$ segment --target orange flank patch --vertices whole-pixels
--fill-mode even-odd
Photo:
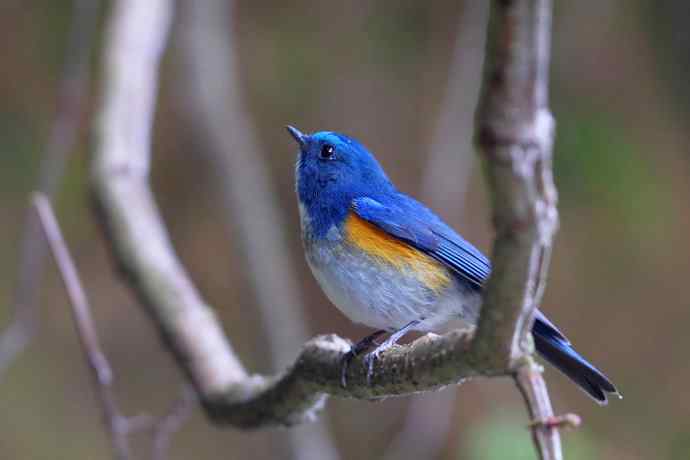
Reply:
[[[344,225],[347,241],[371,256],[394,266],[402,271],[411,271],[428,287],[436,292],[447,286],[451,281],[447,270],[440,263],[409,245],[401,241],[351,212],[348,216]]]

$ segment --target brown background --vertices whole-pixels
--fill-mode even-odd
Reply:
[[[561,221],[544,308],[583,352],[614,379],[626,398],[600,409],[552,369],[546,372],[556,410],[577,412],[585,419],[582,429],[564,436],[569,459],[681,459],[690,456],[689,334],[690,212],[690,118],[688,5],[681,1],[654,2],[585,0],[578,2],[556,2],[552,70],[552,105],[557,121],[556,178],[561,200]],[[301,255],[293,182],[294,145],[281,127],[289,122],[307,131],[329,129],[351,133],[372,148],[400,188],[418,196],[428,193],[464,197],[440,203],[434,208],[471,241],[487,252],[492,237],[483,180],[477,159],[462,164],[471,171],[442,167],[445,177],[431,176],[431,183],[457,185],[457,189],[422,191],[422,179],[428,177],[435,129],[447,102],[446,85],[458,75],[466,76],[452,105],[475,96],[477,68],[468,73],[450,72],[454,41],[462,29],[464,8],[451,1],[293,2],[239,1],[233,21],[240,58],[239,77],[257,135],[260,158],[267,163],[280,212],[280,230],[293,256],[291,261],[270,261],[299,276],[310,334],[333,332],[356,339],[368,331],[346,321],[319,291]],[[163,66],[160,99],[156,117],[153,172],[157,196],[178,251],[205,297],[217,310],[236,349],[249,370],[270,371],[263,328],[232,227],[228,227],[210,162],[199,151],[204,144],[186,123],[178,32],[174,31]],[[70,16],[70,2],[2,0],[0,15],[0,222],[0,322],[8,319],[24,213],[52,116]],[[108,445],[61,286],[52,265],[41,293],[41,328],[39,336],[0,380],[0,459],[109,458]],[[163,412],[179,392],[180,375],[150,323],[112,269],[100,231],[90,211],[87,188],[91,122],[85,121],[57,201],[58,214],[91,298],[106,351],[116,371],[116,391],[126,413]],[[421,410],[410,442],[435,421],[451,420],[438,459],[533,458],[520,399],[509,380],[481,380],[463,385],[449,411]],[[376,402],[332,400],[325,411],[343,458],[381,459],[404,422],[409,397]],[[198,410],[174,441],[172,459],[284,458],[285,431],[243,432],[213,428]],[[102,33],[98,34],[90,112],[99,104]],[[145,453],[146,435],[135,436],[135,448]],[[459,156],[475,155],[471,150],[460,149]]]

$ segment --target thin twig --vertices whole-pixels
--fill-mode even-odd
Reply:
[[[66,60],[57,94],[56,112],[41,162],[36,188],[50,198],[55,195],[62,176],[68,155],[74,147],[88,89],[89,77],[89,60],[98,20],[99,2],[95,0],[74,0],[73,5],[73,17],[66,50]],[[12,303],[13,313],[12,320],[0,337],[0,377],[28,344],[38,329],[38,311],[37,298],[42,279],[46,247],[41,235],[40,225],[30,205],[25,220],[25,229],[20,246],[18,275]]]
[[[197,403],[197,397],[193,387],[184,384],[180,398],[173,404],[168,413],[159,420],[153,427],[153,447],[152,460],[164,460],[168,458],[168,453],[173,435],[179,431],[184,423],[191,415]]]
[[[531,421],[529,425],[535,445],[542,460],[551,459],[555,460],[562,459],[561,443],[558,430],[562,428],[576,428],[581,422],[579,417],[574,414],[567,414],[559,416],[554,416],[546,385],[542,375],[542,368],[530,358],[527,362],[518,369],[514,376],[514,380],[524,399]]]
[[[192,387],[185,385],[180,398],[175,403],[167,414],[154,423],[153,418],[148,415],[140,415],[129,418],[122,415],[118,409],[113,391],[113,372],[101,347],[89,304],[75,265],[66,245],[50,202],[45,195],[38,193],[33,198],[33,208],[39,219],[40,224],[58,267],[72,307],[73,318],[84,353],[92,373],[93,383],[103,411],[103,417],[110,434],[111,441],[117,460],[126,460],[130,458],[128,435],[135,432],[153,428],[153,460],[164,460],[172,437],[181,427],[196,406],[196,394]]]
[[[33,206],[39,217],[41,226],[60,273],[71,304],[73,318],[82,347],[91,371],[93,385],[101,405],[104,421],[109,433],[115,456],[119,460],[126,460],[130,458],[128,438],[129,428],[127,419],[121,415],[117,407],[112,389],[113,377],[112,370],[101,348],[95,325],[91,313],[91,309],[79,278],[75,264],[70,255],[49,201],[46,196],[37,193],[33,200]]]

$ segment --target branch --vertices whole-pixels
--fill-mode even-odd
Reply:
[[[562,459],[561,444],[558,429],[562,427],[577,427],[580,423],[579,417],[573,414],[567,414],[563,416],[554,417],[551,404],[543,377],[541,367],[530,358],[524,365],[519,368],[514,377],[516,384],[522,395],[532,421],[530,425],[533,441],[542,460],[556,459]]]
[[[117,407],[112,389],[113,375],[112,370],[102,350],[87,298],[81,283],[73,260],[70,255],[49,201],[45,195],[37,194],[33,201],[33,206],[38,215],[45,237],[51,250],[62,277],[63,282],[71,303],[73,318],[85,356],[90,368],[94,387],[102,408],[104,420],[109,432],[112,445],[117,459],[126,460],[130,458],[128,434],[131,430],[129,420],[121,415]]]
[[[120,266],[159,328],[164,340],[173,351],[200,394],[220,394],[230,385],[248,376],[230,347],[212,310],[202,299],[175,254],[150,189],[148,179],[150,159],[150,133],[156,93],[158,66],[170,25],[173,4],[172,0],[153,0],[144,3],[136,0],[119,0],[114,6],[106,42],[103,100],[97,127],[98,145],[93,158],[92,178],[97,208],[101,211],[104,224]]]
[[[58,90],[55,116],[41,161],[38,180],[35,188],[51,198],[55,195],[62,176],[67,158],[75,143],[85,100],[88,92],[89,72],[89,63],[94,35],[97,29],[99,2],[94,0],[74,0],[73,5],[73,17],[66,50],[66,59]],[[18,275],[12,303],[13,317],[9,325],[0,336],[0,376],[27,345],[37,330],[38,316],[37,298],[41,284],[46,247],[41,235],[41,228],[33,209],[29,207],[25,220],[25,229],[20,246]]]
[[[532,352],[531,331],[534,313],[542,298],[550,256],[552,240],[558,225],[557,195],[552,176],[552,153],[554,122],[548,108],[548,77],[551,17],[551,0],[524,0],[502,1],[497,0],[492,3],[491,24],[492,37],[487,55],[492,61],[486,71],[483,96],[478,111],[478,144],[486,159],[486,173],[491,190],[496,236],[493,253],[494,270],[489,281],[472,353],[482,367],[515,369],[515,380],[523,395],[530,415],[533,419],[533,438],[541,460],[562,459],[559,433],[556,427],[546,427],[541,421],[553,418],[552,408],[540,368],[525,353]]]
[[[188,419],[196,405],[197,400],[195,390],[188,385],[184,385],[181,396],[173,405],[167,414],[159,419],[153,427],[153,449],[152,460],[167,460],[169,448],[173,435],[179,431],[186,420]]]
[[[249,375],[234,353],[211,309],[201,298],[175,254],[150,191],[148,179],[150,156],[149,133],[155,95],[158,62],[167,28],[170,3],[160,0],[139,9],[136,2],[120,0],[108,40],[108,69],[97,151],[94,155],[93,179],[95,196],[121,268],[159,328],[164,339],[195,386],[207,413],[214,421],[248,429],[279,424],[289,425],[309,420],[323,404],[325,395],[370,399],[427,390],[477,376],[505,375],[519,368],[523,351],[520,346],[543,283],[540,279],[548,263],[548,249],[556,221],[555,194],[550,179],[551,119],[545,105],[544,35],[548,39],[548,21],[535,21],[548,15],[548,9],[533,9],[530,2],[496,2],[493,13],[496,30],[509,45],[495,46],[498,57],[493,73],[503,78],[492,78],[485,94],[480,140],[489,160],[489,180],[495,192],[498,238],[495,251],[497,263],[475,340],[469,332],[455,331],[442,336],[428,335],[404,347],[395,347],[383,355],[368,386],[364,365],[357,359],[350,368],[346,390],[340,386],[340,360],[350,344],[335,336],[321,336],[306,343],[297,361],[280,376]],[[518,77],[537,76],[528,85]],[[499,106],[510,103],[507,117]],[[137,47],[126,46],[135,38]],[[543,30],[533,37],[533,30]],[[520,122],[517,130],[512,122]]]
[[[494,268],[488,284],[473,350],[478,360],[490,368],[511,368],[524,353],[531,350],[531,344],[527,343],[533,320],[533,314],[541,299],[553,236],[558,226],[557,195],[553,182],[551,165],[554,122],[547,106],[548,74],[551,7],[550,0],[523,0],[505,1],[495,0],[492,5],[490,24],[492,36],[487,54],[489,61],[484,82],[483,96],[478,109],[478,145],[486,159],[486,172],[492,195],[493,218],[497,233],[492,256]]]
[[[193,383],[205,408],[214,420],[242,427],[296,423],[313,418],[314,411],[323,405],[324,394],[367,398],[418,391],[456,382],[474,374],[462,359],[468,336],[458,332],[442,337],[421,339],[403,353],[399,349],[384,356],[374,376],[372,388],[367,385],[364,367],[359,360],[352,366],[347,391],[339,387],[340,357],[350,348],[347,342],[334,336],[317,338],[307,343],[296,363],[284,376],[249,376],[234,353],[212,311],[201,298],[175,254],[150,191],[148,180],[150,116],[153,110],[157,65],[165,34],[161,29],[168,25],[169,3],[158,0],[154,8],[137,8],[137,3],[122,0],[116,6],[109,33],[104,105],[102,109],[99,146],[94,156],[93,179],[95,196],[120,266],[161,331],[164,339]],[[138,47],[131,49],[127,45],[137,38]],[[141,101],[142,105],[133,110],[131,101]]]
[[[236,237],[235,248],[242,253],[244,266],[262,319],[264,340],[267,345],[273,369],[279,369],[291,362],[308,336],[307,325],[303,309],[304,302],[294,273],[283,268],[293,266],[295,262],[285,242],[284,218],[277,204],[265,158],[257,145],[254,126],[242,95],[233,17],[236,3],[228,0],[209,0],[205,2],[181,2],[179,12],[180,69],[182,74],[179,88],[181,112],[187,116],[186,122],[194,131],[198,153],[208,159],[225,211],[226,221]],[[337,449],[328,430],[328,423],[314,425],[305,430],[290,430],[284,433],[294,458],[307,459],[316,454],[320,460],[338,459]]]

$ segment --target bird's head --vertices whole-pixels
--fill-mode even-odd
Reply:
[[[354,198],[374,195],[394,189],[392,184],[375,158],[365,147],[356,140],[340,133],[323,131],[308,135],[291,126],[287,126],[288,131],[297,142],[299,147],[296,169],[296,188],[300,203],[308,212],[311,219],[329,219],[344,218]],[[326,214],[316,216],[315,213]]]

